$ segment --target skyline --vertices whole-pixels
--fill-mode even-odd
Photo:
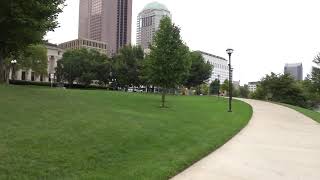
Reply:
[[[232,62],[234,69],[234,80],[241,80],[241,84],[253,81],[258,81],[266,74],[272,72],[279,73],[283,73],[283,69],[286,63],[297,63],[302,62],[304,67],[304,78],[311,70],[313,57],[320,51],[320,25],[316,25],[317,17],[320,17],[320,12],[317,12],[320,3],[315,0],[310,0],[306,3],[301,0],[282,0],[281,2],[274,0],[266,2],[250,0],[246,0],[239,2],[235,0],[227,0],[222,2],[209,0],[200,0],[195,3],[192,1],[185,1],[182,8],[181,2],[165,0],[157,1],[166,5],[171,12],[174,23],[181,27],[182,38],[192,50],[201,50],[227,59],[226,48],[232,48],[236,50],[232,57]],[[51,43],[59,43],[74,39],[78,37],[79,0],[66,0],[67,6],[59,17],[60,27],[54,32],[50,32],[46,37]],[[146,4],[154,1],[150,0],[134,0],[133,5],[132,44],[135,44],[136,38],[136,22],[138,14]]]
[[[80,0],[79,17],[79,25],[78,38],[85,38],[102,42],[107,43],[109,53],[113,54],[117,52],[122,47],[130,43],[131,43],[132,21],[132,0],[107,1],[97,0]]]

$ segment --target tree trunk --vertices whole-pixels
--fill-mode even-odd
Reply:
[[[69,81],[69,88],[72,89],[73,82],[70,78]]]
[[[4,69],[5,73],[5,81],[8,85],[9,83],[9,75],[10,71],[9,68],[5,67],[5,71]]]
[[[4,64],[4,60],[1,54],[0,55],[0,84],[5,82],[5,72],[4,67],[5,69]]]
[[[165,108],[165,101],[166,89],[163,89],[162,92],[162,106],[160,107]]]

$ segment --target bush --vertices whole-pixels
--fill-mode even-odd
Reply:
[[[70,85],[66,83],[62,83],[62,86],[60,85],[61,83],[53,83],[53,87],[64,87],[71,89],[79,89],[100,90],[110,90],[110,88],[108,87],[98,86],[92,85],[88,86],[80,84],[73,84],[70,88]],[[42,86],[51,87],[51,83],[49,82],[42,82],[28,81],[14,80],[10,80],[10,82],[9,83],[13,85],[23,85],[28,86],[26,85],[38,86]]]
[[[41,86],[46,86],[50,87],[51,85],[51,83],[49,82],[42,82],[30,81],[14,80],[10,80],[9,83],[13,85],[26,85]],[[53,86],[56,87],[57,87],[57,83],[53,83]]]
[[[307,100],[305,96],[301,87],[297,85],[297,83],[290,75],[286,74],[279,74],[271,73],[271,75],[266,75],[261,81],[257,88],[256,92],[255,92],[251,94],[251,98],[263,100],[268,100],[276,102],[284,103],[296,106],[304,107],[308,107]]]

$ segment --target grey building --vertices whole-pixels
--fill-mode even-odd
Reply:
[[[144,50],[148,49],[153,40],[153,38],[156,32],[159,28],[160,22],[163,17],[167,16],[171,18],[171,14],[170,12],[165,5],[161,4],[157,2],[154,2],[147,4],[144,8],[139,14],[137,20],[137,44],[141,46]]]
[[[45,74],[38,74],[31,69],[27,68],[23,68],[17,69],[12,72],[12,68],[9,77],[9,79],[14,80],[31,81],[36,82],[50,82],[52,79],[53,83],[56,79],[56,71],[57,63],[63,56],[64,50],[60,48],[56,45],[51,43],[45,43],[45,46],[47,50],[47,63],[48,61],[47,69],[47,73]],[[55,78],[51,79],[51,75],[55,76],[53,77]]]
[[[217,79],[218,80],[219,80],[221,84],[226,80],[230,79],[229,78],[229,73],[228,62],[225,58],[218,56],[206,52],[200,51],[196,51],[200,53],[207,62],[209,61],[212,66],[213,64],[213,69],[211,78],[210,78],[209,82],[211,82]]]
[[[303,67],[302,63],[297,63],[293,64],[286,64],[284,68],[284,72],[285,74],[289,74],[296,80],[303,80]]]
[[[112,53],[116,53],[123,46],[131,43],[131,37],[132,15],[132,0],[80,0],[79,29],[79,39],[89,39],[97,41],[104,42],[108,44],[110,49],[108,51]]]
[[[257,87],[260,82],[249,82],[248,84],[248,88],[250,92],[255,92],[257,89]]]
[[[241,85],[240,86],[240,81],[233,81],[233,88],[237,90],[239,90]]]
[[[88,49],[92,49],[96,50],[101,53],[103,54],[110,55],[110,52],[108,52],[109,48],[107,47],[109,47],[107,43],[93,40],[80,38],[81,39],[77,39],[62,43],[58,45],[58,47],[64,50],[71,50],[84,48]]]

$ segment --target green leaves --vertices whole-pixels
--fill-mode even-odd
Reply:
[[[254,98],[265,100],[270,100],[289,104],[294,105],[305,107],[306,105],[306,98],[303,93],[302,89],[298,86],[297,82],[288,74],[278,74],[272,73],[269,75],[265,75],[267,76],[263,78],[258,86],[257,90],[253,95]]]
[[[47,50],[45,46],[41,44],[37,44],[39,45],[31,45],[26,48],[23,52],[17,59],[18,63],[18,66],[23,69],[32,69],[36,74],[40,74],[47,75],[47,68],[48,64],[47,55]]]
[[[4,80],[2,71],[5,71],[2,60],[11,56],[16,57],[29,46],[32,44],[37,44],[42,42],[44,36],[47,32],[55,29],[58,25],[57,19],[57,15],[62,12],[63,5],[66,0],[1,0],[0,3],[0,71],[0,82]],[[24,64],[28,64],[26,61]]]
[[[154,38],[154,42],[151,46],[151,51],[146,64],[147,69],[147,76],[153,85],[159,86],[165,89],[168,88],[174,88],[177,86],[182,84],[184,75],[188,73],[190,68],[191,64],[190,58],[188,58],[189,48],[182,42],[180,34],[180,29],[172,23],[169,17],[166,17],[161,20],[160,27]]]
[[[220,91],[220,80],[216,79],[212,82],[211,81],[210,88],[210,94],[218,95]]]
[[[75,81],[82,84],[86,85],[90,85],[93,80],[100,80],[106,84],[109,82],[109,78],[110,66],[109,58],[105,55],[100,53],[95,50],[79,49],[81,50],[72,50],[65,52],[62,59],[58,61],[57,74],[59,81],[68,81],[70,85]]]
[[[61,13],[64,1],[65,0],[27,0],[29,1],[21,0],[1,0],[0,5],[0,17],[2,17],[0,21],[0,26],[5,28],[0,28],[0,52],[4,57],[8,55],[8,53],[15,53],[31,44],[40,43],[47,31],[53,30],[58,26],[57,18],[57,14]]]
[[[190,72],[188,75],[187,73],[186,82],[183,84],[189,88],[198,86],[202,84],[206,81],[211,77],[213,67],[209,62],[205,62],[205,61],[201,54],[197,52],[191,52],[189,56],[190,59],[192,63],[191,67]]]
[[[129,45],[123,47],[115,58],[115,74],[118,84],[121,87],[136,86],[142,85],[142,79],[141,81],[142,71],[142,65],[144,58],[144,53],[140,46],[133,46]]]
[[[316,55],[313,61],[315,63],[319,65],[320,65],[320,53]]]

